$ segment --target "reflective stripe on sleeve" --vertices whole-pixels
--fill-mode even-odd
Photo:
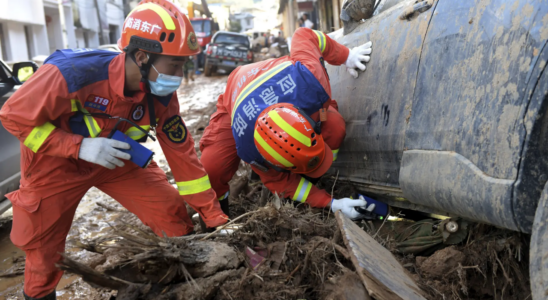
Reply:
[[[188,195],[195,194],[211,189],[211,186],[208,175],[205,176],[199,179],[188,181],[180,182],[176,182],[178,189],[180,195]]]
[[[42,145],[47,138],[56,127],[47,121],[46,123],[40,126],[35,127],[27,137],[23,144],[36,153]]]
[[[297,201],[303,203],[306,201],[310,191],[312,187],[312,183],[304,178],[305,177],[301,177],[301,179],[292,199],[293,201]]]
[[[326,40],[325,36],[323,32],[314,30],[318,38],[318,42],[319,48],[322,53],[325,51],[326,45]]]
[[[230,191],[227,191],[224,195],[218,198],[219,202],[220,201],[227,199],[229,196]]]
[[[337,161],[336,160],[338,156],[339,149],[335,149],[337,150],[332,150],[333,156],[333,161]]]

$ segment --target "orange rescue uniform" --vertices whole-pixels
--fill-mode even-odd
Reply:
[[[226,223],[227,216],[223,214],[209,181],[208,176],[197,157],[192,138],[179,114],[180,110],[176,94],[155,98],[154,107],[158,125],[157,137],[173,173],[178,189],[170,185],[164,172],[153,161],[145,170],[126,160],[125,166],[112,170],[78,159],[79,150],[83,137],[107,137],[118,120],[102,117],[100,113],[127,118],[147,130],[151,129],[145,92],[137,92],[128,97],[124,92],[126,54],[85,49],[56,51],[45,63],[5,104],[0,112],[0,119],[4,127],[21,141],[21,180],[20,189],[7,195],[13,204],[13,223],[11,238],[14,244],[26,252],[25,284],[24,290],[27,295],[37,298],[47,295],[55,288],[63,273],[53,265],[61,258],[59,252],[64,252],[66,236],[70,228],[78,203],[88,189],[94,186],[111,196],[136,215],[158,235],[180,236],[193,232],[193,225],[187,214],[185,201],[200,214],[207,225],[213,227]],[[146,135],[128,122],[121,122],[117,129],[139,142],[146,140]]]
[[[328,95],[329,99],[323,106],[327,111],[327,121],[323,121],[321,125],[322,136],[333,152],[333,160],[337,157],[338,150],[345,136],[345,121],[338,111],[336,101],[331,99],[331,89],[328,75],[323,64],[324,60],[332,65],[341,65],[348,59],[349,49],[333,40],[321,32],[305,28],[299,28],[294,34],[291,46],[291,55],[239,67],[229,76],[225,92],[218,97],[217,110],[211,117],[210,124],[206,129],[200,142],[201,160],[210,178],[212,186],[221,201],[228,197],[229,182],[238,168],[240,160],[237,153],[236,143],[231,126],[231,118],[238,96],[247,86],[256,85],[260,87],[261,83],[255,80],[263,74],[284,63],[289,62],[294,65],[299,62],[307,68],[315,77]],[[290,172],[279,172],[273,169],[263,171],[252,165],[253,170],[260,176],[263,183],[272,191],[299,202],[305,202],[314,207],[326,207],[332,199],[327,192],[316,187],[304,177]],[[310,115],[316,122],[320,120],[319,112]]]

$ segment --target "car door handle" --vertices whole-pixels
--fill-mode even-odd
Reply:
[[[408,20],[412,17],[428,10],[433,6],[433,0],[427,0],[425,1],[420,1],[422,2],[417,1],[411,6],[404,10],[404,12],[400,15],[400,19],[403,20]]]

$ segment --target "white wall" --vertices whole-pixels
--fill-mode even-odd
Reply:
[[[6,49],[8,53],[9,60],[14,62],[17,61],[27,60],[29,59],[28,55],[26,38],[25,37],[24,24],[15,22],[5,22],[3,24],[4,32],[7,36],[8,42],[6,46]]]
[[[45,20],[43,10],[43,0],[0,0],[0,21],[11,21],[22,22],[30,24],[43,25],[45,24]]]

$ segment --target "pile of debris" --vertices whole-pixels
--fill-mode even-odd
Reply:
[[[231,208],[234,213],[232,223],[244,226],[232,236],[224,236],[216,232],[175,238],[157,237],[130,212],[124,213],[113,228],[113,234],[89,241],[80,241],[79,246],[95,253],[93,259],[83,262],[67,257],[59,266],[65,270],[82,276],[84,280],[94,286],[109,290],[117,290],[116,299],[463,299],[525,299],[530,295],[527,267],[527,242],[519,234],[482,225],[470,225],[466,240],[447,248],[442,243],[431,249],[428,258],[425,251],[407,255],[402,249],[402,228],[411,228],[408,221],[361,222],[357,225],[338,212],[335,216],[327,210],[313,209],[286,202],[276,195],[270,195],[259,182],[248,184],[244,171],[232,186],[233,194]]]

